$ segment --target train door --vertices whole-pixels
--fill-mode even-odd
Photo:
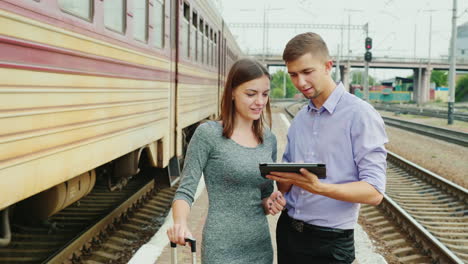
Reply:
[[[176,152],[176,143],[177,137],[176,133],[177,115],[177,103],[178,67],[179,55],[178,42],[179,38],[178,34],[179,4],[178,6],[179,0],[169,0],[170,4],[170,62],[171,66],[170,75],[170,141],[170,155],[171,155],[168,168],[169,179],[171,185],[176,183],[180,174],[180,170]]]
[[[218,91],[218,116],[220,113],[220,105],[222,94],[222,89],[223,85],[222,78],[222,52],[221,54],[222,48],[222,41],[221,43],[222,37],[222,31],[218,30],[216,42],[217,43],[216,47],[217,47],[216,53],[217,53],[216,57],[217,61],[216,64],[218,72],[217,74],[218,76],[218,83],[217,81]]]

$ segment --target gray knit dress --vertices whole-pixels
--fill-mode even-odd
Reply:
[[[215,121],[210,121],[200,125],[196,130],[189,145],[182,174],[181,184],[176,193],[174,200],[186,200],[191,206],[202,172],[204,177],[208,194],[209,204],[208,214],[203,231],[202,252],[202,264],[244,264],[248,263],[269,264],[273,263],[273,252],[267,219],[262,206],[262,199],[269,196],[273,190],[273,181],[261,177],[258,164],[266,162],[275,162],[277,149],[276,137],[267,128],[264,134],[264,142],[256,147],[252,148],[242,146],[233,141],[222,136],[222,127],[220,123]]]

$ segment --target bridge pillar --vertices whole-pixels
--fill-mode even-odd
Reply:
[[[413,99],[418,105],[422,105],[428,102],[430,97],[430,79],[432,72],[432,67],[429,66],[425,68],[420,68],[414,69],[413,92]]]
[[[350,85],[349,78],[350,68],[346,65],[340,65],[340,79],[343,84],[346,91],[350,92]]]
[[[419,104],[418,97],[420,93],[421,81],[420,75],[422,70],[421,68],[414,68],[413,71],[413,94],[411,99]]]
[[[423,104],[428,102],[430,99],[430,81],[433,68],[429,66],[423,72],[423,88],[424,86],[423,93]]]

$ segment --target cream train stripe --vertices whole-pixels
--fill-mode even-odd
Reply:
[[[114,122],[127,120],[151,114],[163,113],[168,108],[165,106],[160,108],[149,111],[118,116],[92,120],[64,125],[56,127],[46,128],[41,129],[32,131],[27,131],[8,135],[4,136],[0,135],[0,144],[6,143],[14,141],[32,138],[46,135],[55,134],[72,130],[80,129],[88,127],[102,125]]]
[[[116,106],[111,108],[78,110],[76,111],[55,112],[37,115],[29,115],[12,118],[0,118],[0,125],[3,136],[19,133],[37,131],[54,127],[60,127],[74,123],[76,124],[104,118],[110,118],[116,116],[122,116],[122,115],[148,111],[165,107],[169,107],[169,102],[165,99],[160,99],[160,101],[154,102],[148,102],[127,106]],[[170,111],[166,110],[166,115],[168,115]]]
[[[50,150],[56,148],[60,148],[72,144],[77,143],[118,131],[128,130],[127,129],[145,125],[149,122],[162,119],[168,120],[166,111],[160,111],[155,113],[150,113],[121,120],[114,122],[110,122],[99,125],[87,126],[83,128],[64,131],[60,133],[48,134],[37,137],[23,139],[0,144],[0,160],[6,162]],[[167,122],[166,122],[157,129],[162,129],[167,126]],[[122,142],[122,144],[127,144],[132,145],[132,142]],[[146,140],[150,140],[148,137]]]
[[[107,103],[87,105],[74,106],[76,105],[50,108],[38,109],[22,109],[2,112],[0,110],[0,118],[7,118],[25,116],[34,115],[63,112],[96,109],[111,108],[116,107],[129,106],[157,102],[162,99],[153,99],[151,100],[143,100],[139,101],[121,102]],[[168,98],[162,98],[166,100]]]
[[[167,118],[159,118],[129,127],[115,131],[108,132],[86,139],[64,144],[65,145],[56,146],[52,148],[43,150],[33,153],[16,158],[0,161],[0,170],[2,170],[9,167],[27,162],[68,150],[80,147],[81,146],[91,144],[97,142],[120,135],[129,133],[155,125],[155,124],[163,121],[167,121]]]
[[[6,35],[12,37],[55,46],[67,49],[80,51],[84,53],[107,57],[119,60],[165,69],[169,68],[170,62],[165,59],[147,55],[147,54],[115,45],[99,40],[63,29],[27,18],[19,15],[8,12],[4,10],[0,10],[0,34]]]
[[[193,76],[206,78],[213,79],[217,79],[217,73],[213,72],[205,71],[200,70],[200,68],[193,67],[182,63],[179,63],[179,73],[185,74]]]

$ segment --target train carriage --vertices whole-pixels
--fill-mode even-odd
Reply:
[[[45,207],[37,214],[44,219],[89,193],[100,174],[95,169],[104,166],[113,166],[113,180],[120,181],[136,174],[143,159],[152,167],[166,168],[170,162],[182,156],[184,151],[184,129],[205,119],[216,116],[226,71],[241,52],[217,10],[208,1],[126,0],[1,0],[0,8],[0,210],[14,209],[19,202],[32,199]],[[170,178],[173,184],[177,178]]]

